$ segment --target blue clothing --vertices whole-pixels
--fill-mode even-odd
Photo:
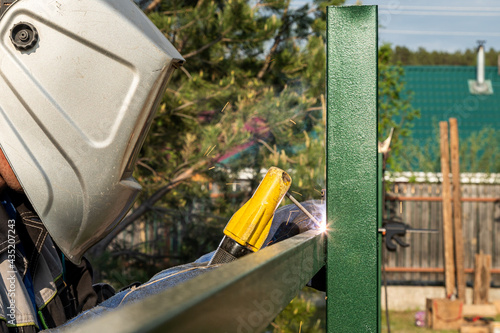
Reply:
[[[175,286],[180,283],[187,281],[219,267],[221,265],[207,265],[215,251],[201,257],[193,263],[178,266],[161,271],[151,278],[147,283],[121,291],[112,297],[91,309],[81,314],[61,327],[66,331],[77,325],[105,314],[123,305],[139,301],[147,297],[164,291]],[[269,234],[264,244],[267,246],[300,233],[316,227],[312,221],[293,205],[289,205],[281,208],[276,211]],[[318,201],[310,201],[302,203],[320,222],[324,213],[324,205]],[[51,332],[61,332],[58,328],[48,331]]]

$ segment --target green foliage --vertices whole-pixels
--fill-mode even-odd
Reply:
[[[134,176],[145,188],[133,211],[147,206],[147,212],[131,223],[147,226],[162,221],[158,232],[163,240],[150,235],[140,241],[146,243],[120,258],[115,255],[102,257],[103,276],[113,280],[110,267],[122,260],[149,274],[150,270],[140,265],[152,265],[155,270],[193,260],[216,247],[222,236],[222,229],[231,216],[251,195],[261,180],[261,171],[275,165],[288,171],[293,178],[292,187],[299,200],[319,198],[325,185],[325,116],[326,6],[342,4],[342,0],[328,2],[315,1],[298,8],[291,6],[288,0],[247,1],[241,0],[219,1],[163,1],[160,10],[148,15],[186,59],[185,67],[175,71],[140,155]],[[392,157],[395,161],[400,148],[398,139],[407,136],[412,118],[418,113],[409,106],[410,97],[404,94],[403,72],[400,66],[391,66],[391,48],[384,45],[380,51],[380,68],[381,117],[380,138],[384,137],[391,126],[397,129]],[[148,200],[164,188],[166,194],[153,203]],[[240,184],[242,171],[248,176],[244,186],[227,184]],[[128,245],[114,242],[114,250],[121,250]],[[130,228],[128,232],[133,235],[136,229]]]
[[[415,52],[403,46],[395,46],[394,51],[393,62],[403,65],[448,65],[475,66],[477,59],[477,48],[466,49],[465,51],[458,51],[451,53],[444,51],[428,51],[423,48],[419,48]],[[497,66],[498,58],[498,51],[492,48],[487,51],[485,49],[485,66]]]
[[[234,0],[225,2],[201,1],[187,3],[183,1],[162,1],[161,11],[150,14],[152,20],[187,60],[184,69],[175,72],[142,152],[136,176],[145,188],[143,201],[188,170],[197,176],[184,181],[155,205],[163,209],[175,209],[181,214],[198,212],[210,224],[209,212],[226,221],[257,186],[261,178],[260,171],[274,165],[290,171],[297,191],[304,195],[303,199],[318,196],[324,185],[324,157],[322,115],[325,84],[325,44],[324,35],[326,3],[318,1],[312,7],[308,4],[299,8],[291,7],[289,1],[262,1],[256,2]],[[238,187],[236,192],[224,184],[239,182],[238,176],[242,170],[252,175],[249,188]],[[209,183],[219,186],[219,199],[211,200],[208,189]],[[196,246],[183,246],[185,253],[180,257],[192,259],[199,253],[192,252]],[[239,154],[221,164],[220,160],[235,152]],[[172,223],[178,223],[181,217],[165,216]],[[185,231],[190,228],[187,223],[181,229]],[[191,243],[187,235],[184,242]]]
[[[314,305],[311,295],[317,292],[305,287],[301,294],[292,300],[290,304],[278,315],[270,325],[266,331],[277,333],[294,333],[298,332],[319,333],[325,332],[325,308],[319,308]]]
[[[151,255],[161,255],[165,260],[155,260],[165,267],[194,259],[215,248],[221,237],[223,226],[255,189],[261,180],[261,170],[277,165],[291,172],[294,181],[294,189],[303,195],[302,199],[320,196],[320,191],[324,186],[324,131],[321,120],[324,107],[325,73],[325,39],[326,2],[318,1],[299,8],[293,7],[288,0],[250,1],[237,0],[225,1],[165,1],[161,2],[161,10],[151,13],[149,17],[186,59],[184,67],[174,73],[142,150],[134,175],[145,189],[132,211],[147,207],[147,212],[131,223],[149,225],[160,218],[162,222],[161,232],[171,241],[163,240],[162,249],[148,245],[134,250]],[[249,176],[248,186],[228,186],[227,183],[239,183],[242,170]],[[156,193],[163,190],[167,193],[159,200],[152,203],[148,201]],[[129,261],[140,260],[141,256],[126,254]],[[114,242],[114,250],[127,245]],[[147,242],[158,242],[157,238],[147,237]],[[129,228],[128,233],[134,233],[134,228]],[[338,5],[344,1],[333,1]]]
[[[136,257],[128,255],[115,255],[120,250],[116,249],[113,253],[108,251],[99,257],[92,260],[93,267],[98,267],[101,272],[98,282],[103,282],[108,283],[118,290],[135,282],[143,282],[149,279],[150,277],[158,272],[158,267],[151,258],[148,260],[143,257]]]
[[[491,128],[485,128],[477,132],[473,132],[469,137],[460,139],[459,147],[460,153],[460,168],[461,172],[469,172],[500,173],[500,130]],[[402,169],[409,171],[441,172],[440,155],[440,140],[439,135],[438,122],[434,121],[436,126],[433,132],[434,136],[426,140],[424,144],[409,140],[405,144],[405,148],[401,155]]]
[[[400,155],[403,148],[403,140],[411,135],[412,120],[420,117],[420,111],[411,107],[411,93],[406,90],[404,78],[404,70],[399,63],[394,64],[393,58],[393,52],[389,44],[383,44],[379,50],[379,62],[378,66],[379,70],[379,118],[378,129],[379,141],[382,141],[389,135],[391,128],[395,128],[391,144],[391,151],[387,163],[387,168],[397,171],[401,171],[404,160],[400,159]]]
[[[485,128],[470,135],[467,139],[460,143],[461,170],[466,170],[470,172],[500,173],[500,129]]]

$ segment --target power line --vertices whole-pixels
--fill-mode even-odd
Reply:
[[[500,33],[494,32],[481,32],[459,31],[433,31],[405,30],[401,30],[381,29],[380,32],[383,33],[392,34],[415,35],[431,35],[454,36],[481,36],[488,37],[486,36],[495,37],[500,37]]]
[[[435,11],[433,10],[450,11],[457,11],[478,12],[483,12],[500,11],[500,7],[458,7],[436,6],[406,6],[394,5],[396,6],[388,5],[379,5],[379,8],[383,9],[387,9],[396,11],[401,10],[428,10]]]
[[[415,11],[395,10],[397,11],[390,12],[390,14],[397,15],[406,15],[429,16],[451,16],[472,17],[496,17],[500,16],[500,12],[451,12],[429,11]],[[385,13],[382,10],[381,13]]]

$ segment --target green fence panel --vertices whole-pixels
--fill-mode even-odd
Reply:
[[[379,272],[379,238],[377,230],[378,191],[377,146],[377,6],[351,6],[349,7],[329,7],[327,14],[327,161],[327,212],[329,227],[327,251],[327,327],[329,332],[375,332],[379,330],[380,281]]]
[[[312,277],[325,263],[325,234],[316,230],[310,230],[227,264],[141,301],[118,308],[94,320],[84,322],[77,327],[72,326],[62,331],[71,333],[88,332],[124,333],[139,332],[229,332],[237,332],[241,333],[262,332],[281,310],[291,301]]]

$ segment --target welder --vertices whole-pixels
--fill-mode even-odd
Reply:
[[[0,4],[0,196],[0,332],[32,332],[60,325],[84,310],[94,307],[99,301],[113,294],[112,288],[101,285],[92,287],[92,270],[83,253],[107,234],[123,218],[141,188],[132,177],[133,166],[172,71],[185,60],[132,1],[110,0],[20,0],[15,2],[2,0]]]
[[[91,309],[114,293],[111,287],[103,285],[92,286],[92,269],[82,254],[111,231],[124,216],[141,188],[132,176],[133,167],[153,117],[173,70],[185,61],[182,57],[132,1],[118,0],[21,0],[10,3],[0,0],[0,284],[0,332],[33,332],[58,326],[85,310]],[[271,227],[266,227],[253,249],[261,247]],[[286,189],[272,210],[273,214]],[[282,181],[288,181],[282,172]],[[267,243],[279,240],[273,237]]]

